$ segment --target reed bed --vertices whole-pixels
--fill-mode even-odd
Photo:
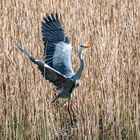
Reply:
[[[140,136],[140,8],[139,10],[140,2],[137,0],[77,0],[67,0],[63,1],[59,0],[15,0],[1,0],[0,9],[0,140],[51,140],[55,139],[92,140],[139,140]],[[41,31],[41,25],[42,17],[53,12],[59,12],[61,21],[66,33],[69,37],[73,46],[72,58],[74,71],[77,69],[79,62],[77,58],[77,51],[81,43],[88,44],[92,46],[84,55],[86,65],[81,80],[81,86],[75,90],[75,95],[72,99],[78,122],[77,128],[70,128],[66,106],[62,106],[63,101],[61,100],[54,104],[51,104],[54,94],[53,85],[44,80],[37,67],[24,56],[20,51],[13,47],[15,43],[19,43],[22,47],[30,52],[39,59],[43,59],[43,47]]]

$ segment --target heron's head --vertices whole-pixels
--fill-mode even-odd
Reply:
[[[81,48],[85,48],[83,49],[87,48],[90,48],[92,46],[86,45],[81,44],[80,47]]]
[[[87,50],[85,49],[92,47],[88,45],[83,45],[82,43],[80,46],[80,50],[82,51]]]
[[[80,47],[78,54],[79,57],[82,58],[83,51],[84,53],[86,49],[92,47],[90,46],[81,44]]]

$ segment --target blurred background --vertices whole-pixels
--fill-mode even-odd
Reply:
[[[140,25],[140,2],[137,0],[130,1],[130,0],[66,0],[63,1],[59,0],[15,0],[1,0],[0,9],[0,140],[4,140],[8,139],[13,140],[33,139],[44,140],[60,139],[111,140],[122,140],[126,139],[133,140],[138,140],[140,137],[140,76]],[[69,124],[69,119],[66,106],[62,106],[64,101],[60,100],[54,104],[51,104],[54,94],[53,85],[44,80],[37,67],[24,56],[20,51],[13,47],[18,42],[22,47],[28,51],[34,56],[39,59],[43,58],[43,46],[41,30],[41,25],[42,17],[53,12],[59,14],[62,25],[66,33],[70,39],[73,46],[72,57],[74,71],[76,70],[79,64],[77,57],[77,52],[81,43],[92,45],[91,49],[86,51],[84,57],[86,65],[81,80],[81,86],[75,90],[75,95],[72,99],[74,109],[76,113],[78,124],[78,128],[71,128]]]

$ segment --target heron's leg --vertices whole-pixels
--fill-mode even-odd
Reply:
[[[71,125],[73,125],[72,117],[70,111],[70,97],[68,100],[68,112],[70,117]]]
[[[72,100],[71,102],[71,110],[73,115],[72,126],[72,127],[77,128],[77,121],[74,111],[72,107]]]
[[[71,109],[73,116],[73,121],[77,122],[76,119],[76,118],[72,105],[72,100],[71,103]]]

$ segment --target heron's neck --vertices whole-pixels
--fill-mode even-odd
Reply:
[[[78,54],[78,57],[80,61],[80,65],[74,76],[74,80],[79,80],[82,74],[82,73],[84,66],[84,61],[82,57],[82,53],[83,49],[81,47]]]

